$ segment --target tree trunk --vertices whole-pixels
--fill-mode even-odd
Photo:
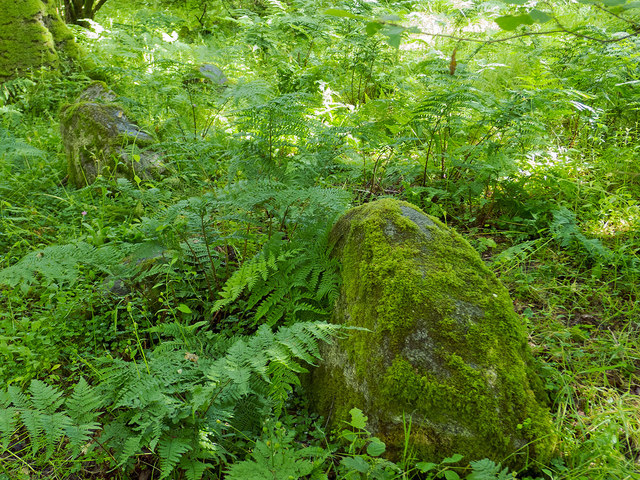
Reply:
[[[93,20],[97,12],[104,4],[107,0],[64,0],[65,22],[71,24],[76,24],[87,28],[91,26],[85,19]]]
[[[77,48],[72,35],[57,13],[53,0],[0,0],[0,66],[0,82],[23,75],[29,71],[42,67],[59,68],[59,53],[64,52],[67,56],[77,57]]]

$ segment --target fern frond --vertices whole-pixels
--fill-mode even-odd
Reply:
[[[10,385],[7,389],[6,396],[13,405],[20,410],[27,410],[32,408],[32,403],[28,396],[23,393],[20,389],[13,385]]]
[[[102,405],[102,398],[91,388],[83,377],[80,378],[74,389],[70,397],[66,399],[65,404],[68,410],[68,414],[75,423],[80,424],[95,421],[100,414],[97,410]]]
[[[159,441],[158,448],[158,453],[160,457],[161,479],[167,478],[174,469],[182,456],[187,452],[192,449],[191,441],[180,438],[174,438],[166,435]]]
[[[69,440],[69,446],[74,457],[78,457],[86,444],[89,443],[96,431],[100,430],[102,424],[96,421],[97,422],[90,422],[79,424],[70,424],[65,427],[64,432]]]
[[[31,395],[31,401],[35,409],[49,414],[53,414],[65,400],[62,398],[63,392],[54,387],[50,386],[39,380],[33,380],[30,385],[29,392]]]
[[[116,246],[106,245],[99,248],[94,247],[84,242],[77,242],[64,245],[51,246],[27,255],[14,265],[0,271],[0,283],[13,287],[17,285],[32,285],[40,278],[46,286],[53,283],[59,284],[74,284],[78,279],[80,275],[79,265],[89,265],[105,273],[112,274],[114,265],[119,263],[133,247],[129,245],[120,245]]]
[[[181,458],[180,466],[183,470],[186,476],[187,480],[201,480],[204,473],[210,466],[209,464],[198,461],[192,458],[188,458],[188,461],[184,461],[185,457]]]
[[[122,444],[122,448],[117,457],[119,461],[119,466],[123,466],[134,456],[141,450],[144,444],[142,435],[135,435],[131,434],[130,436],[125,438]]]
[[[18,409],[6,406],[6,407],[0,409],[0,444],[4,449],[8,448],[11,438],[15,431],[18,419]]]
[[[45,454],[45,458],[50,458],[53,454],[56,448],[60,446],[59,444],[71,424],[71,420],[66,414],[59,412],[48,415],[49,414],[43,414],[39,415],[39,421],[42,428],[42,436],[40,441],[36,441],[35,444],[44,443],[46,449]],[[32,443],[34,439],[32,436]]]
[[[213,312],[218,311],[237,300],[245,289],[251,289],[258,281],[261,277],[264,281],[268,276],[269,271],[267,267],[267,263],[263,256],[257,256],[253,259],[246,262],[238,269],[234,272],[232,276],[228,279],[220,293],[220,299],[216,301],[212,309]]]
[[[255,313],[255,320],[258,321],[272,310],[276,304],[278,304],[285,296],[288,292],[284,287],[272,292],[263,300],[261,302]],[[249,306],[251,306],[257,301],[263,298],[263,292],[259,291],[254,295],[252,295],[253,301],[249,300]],[[278,315],[271,314],[267,323],[272,324],[279,319],[283,312],[278,312]]]
[[[43,425],[43,417],[46,415],[41,412],[34,410],[25,410],[20,412],[20,420],[25,427],[31,439],[32,453],[35,455],[40,448],[43,442],[43,433],[44,429]]]

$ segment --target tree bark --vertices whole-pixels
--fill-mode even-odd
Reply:
[[[66,23],[79,25],[84,27],[88,27],[90,26],[86,19],[93,20],[98,10],[105,4],[106,0],[64,0],[65,19]]]

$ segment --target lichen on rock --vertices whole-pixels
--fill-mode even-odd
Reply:
[[[411,418],[411,441],[419,458],[433,462],[458,452],[468,461],[488,457],[519,468],[534,459],[545,461],[553,454],[555,438],[541,382],[535,372],[524,326],[514,311],[508,293],[469,244],[462,237],[408,203],[384,199],[353,209],[338,221],[330,234],[335,254],[341,261],[343,285],[333,318],[336,322],[369,330],[358,330],[325,349],[323,362],[313,373],[311,381],[312,396],[316,406],[335,425],[348,418],[348,410],[359,407],[369,418],[368,429],[385,441],[392,456],[400,454],[404,444],[405,420]]]

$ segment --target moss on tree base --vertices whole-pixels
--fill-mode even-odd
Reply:
[[[59,64],[59,52],[62,51],[70,57],[77,57],[78,51],[71,32],[60,18],[56,10],[55,5],[51,0],[0,0],[0,66],[0,82],[21,75],[30,70],[45,67],[57,68]]]
[[[324,361],[312,374],[312,392],[317,408],[336,426],[346,419],[351,408],[358,407],[369,417],[368,428],[386,442],[392,457],[400,455],[404,444],[403,416],[411,419],[411,442],[419,459],[436,461],[454,453],[461,453],[466,461],[488,457],[519,469],[535,459],[544,462],[553,454],[555,439],[542,385],[534,370],[524,327],[514,311],[508,293],[470,245],[462,237],[408,203],[384,199],[353,209],[338,221],[331,234],[335,254],[341,259],[343,286],[333,319],[337,323],[366,328],[338,341],[324,352]]]

